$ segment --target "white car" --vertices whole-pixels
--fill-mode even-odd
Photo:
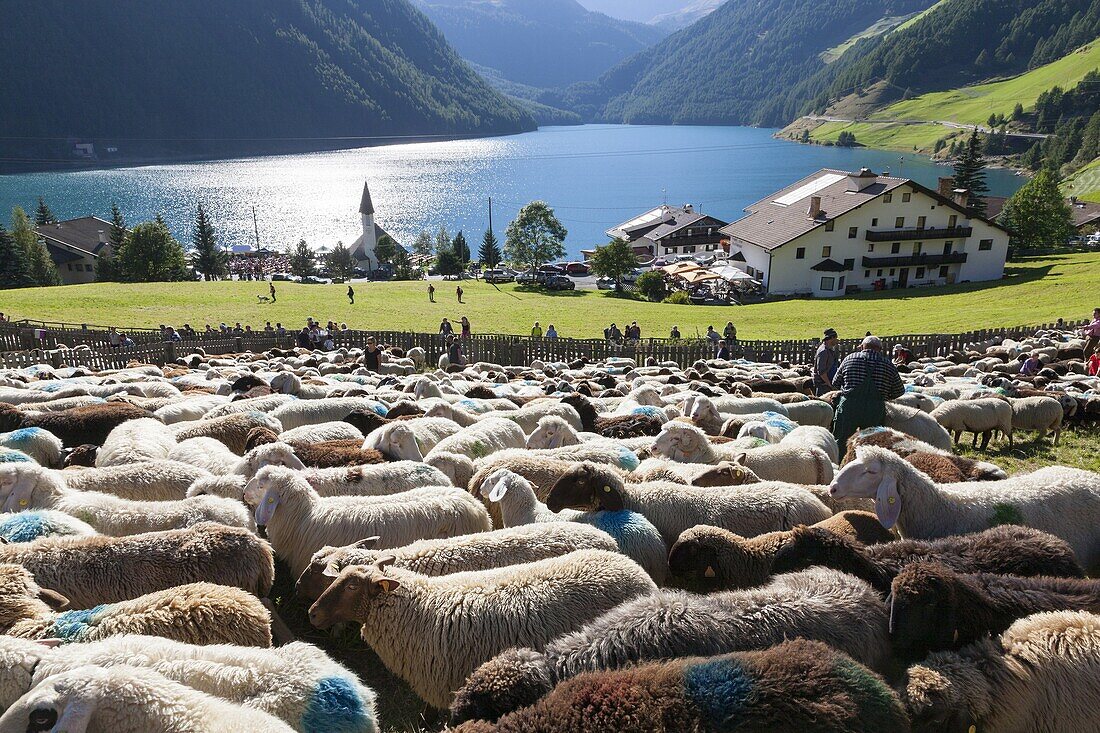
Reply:
[[[611,278],[607,277],[601,277],[596,280],[596,285],[599,290],[609,290],[614,289],[615,285],[615,280]]]

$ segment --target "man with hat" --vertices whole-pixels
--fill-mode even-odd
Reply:
[[[874,336],[867,336],[862,342],[860,351],[851,354],[842,361],[832,381],[834,388],[841,390],[842,394],[836,408],[833,431],[842,452],[846,449],[848,439],[858,430],[883,425],[885,421],[885,402],[901,396],[904,392],[904,387],[897,369],[883,352],[881,340]]]
[[[834,329],[829,328],[824,331],[823,340],[815,353],[813,381],[816,396],[821,396],[833,390],[833,381],[839,365],[839,357],[837,351],[838,335]]]

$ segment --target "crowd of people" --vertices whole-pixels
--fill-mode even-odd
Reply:
[[[229,269],[232,276],[239,280],[252,281],[263,281],[267,275],[289,271],[290,265],[290,259],[287,255],[279,254],[272,254],[260,256],[231,256],[229,262]]]

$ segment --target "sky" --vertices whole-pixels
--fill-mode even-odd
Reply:
[[[589,9],[602,12],[613,17],[644,22],[651,20],[654,16],[664,13],[675,11],[691,3],[691,0],[577,0],[580,4]]]

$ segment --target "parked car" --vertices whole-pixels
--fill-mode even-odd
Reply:
[[[596,280],[596,285],[599,290],[609,290],[614,289],[615,285],[615,280],[611,278],[607,277],[601,277]]]
[[[505,283],[515,281],[515,276],[502,269],[491,269],[484,271],[482,276],[485,282],[490,283]]]
[[[637,278],[641,276],[645,271],[639,268],[623,276],[622,281],[625,284],[632,285],[636,282]]]
[[[274,273],[271,278],[272,281],[277,281],[292,282],[296,279],[292,275],[285,273]]]
[[[575,282],[567,276],[563,275],[553,275],[546,280],[545,285],[548,290],[575,290],[576,286]]]
[[[589,266],[583,262],[569,262],[565,268],[567,274],[574,276],[585,276],[590,273]]]
[[[533,271],[529,270],[521,273],[515,277],[515,281],[520,284],[525,284],[527,285],[539,282],[537,274]]]
[[[355,267],[352,271],[353,277],[358,278],[366,278],[369,274],[367,270],[361,267]]]

